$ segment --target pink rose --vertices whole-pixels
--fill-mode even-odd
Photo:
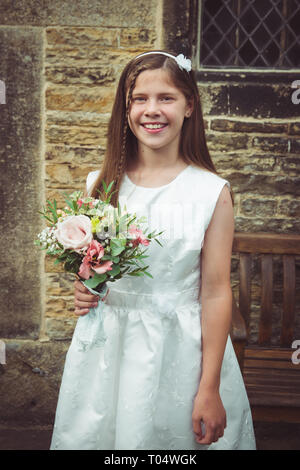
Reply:
[[[92,231],[91,222],[90,218],[84,215],[79,215],[75,216],[70,216],[66,218],[61,222],[58,222],[57,227],[55,234],[58,241],[65,249],[70,249],[77,250],[87,248],[91,242],[93,238]]]
[[[144,235],[143,232],[134,225],[130,225],[129,230],[129,234],[134,237],[133,238],[132,242],[134,246],[137,246],[138,244],[142,244],[146,246],[148,246],[150,242],[149,241]]]
[[[88,279],[96,273],[102,274],[112,269],[111,265],[112,267],[113,262],[109,260],[101,263],[101,259],[104,254],[104,249],[102,245],[97,240],[92,240],[88,249],[85,257],[84,257],[78,273],[80,277],[85,278],[83,279]]]

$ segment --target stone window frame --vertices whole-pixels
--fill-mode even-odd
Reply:
[[[290,83],[292,88],[292,83],[299,79],[300,75],[300,69],[252,69],[248,68],[238,69],[226,68],[222,69],[218,68],[201,68],[197,62],[197,49],[199,46],[199,14],[202,0],[182,0],[178,3],[173,0],[163,0],[163,16],[162,20],[163,26],[163,40],[164,48],[174,53],[182,53],[191,58],[193,62],[196,78],[198,82],[213,81],[240,82],[281,83]]]

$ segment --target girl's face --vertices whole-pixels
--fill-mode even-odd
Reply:
[[[142,71],[138,76],[133,90],[129,114],[129,125],[131,130],[138,140],[139,150],[143,149],[162,150],[166,151],[172,149],[178,152],[181,131],[183,123],[185,117],[189,117],[192,111],[192,104],[188,102],[184,95],[171,81],[168,72],[162,69]]]

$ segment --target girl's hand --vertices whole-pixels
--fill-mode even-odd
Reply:
[[[101,299],[97,296],[90,293],[88,289],[77,279],[74,283],[74,290],[75,302],[74,300],[75,309],[74,313],[80,316],[85,315],[89,313],[89,309],[98,305],[98,301],[105,301],[108,294],[109,290],[103,299]]]
[[[193,429],[195,434],[195,439],[198,444],[209,445],[214,442],[218,441],[219,438],[223,436],[226,425],[226,413],[221,400],[219,392],[213,391],[199,390],[194,400],[194,406],[192,416]],[[201,420],[205,427],[205,435],[201,428]]]

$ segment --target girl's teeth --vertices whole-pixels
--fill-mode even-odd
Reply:
[[[149,124],[144,126],[147,128],[150,129],[158,129],[164,127],[164,125],[160,124]]]

